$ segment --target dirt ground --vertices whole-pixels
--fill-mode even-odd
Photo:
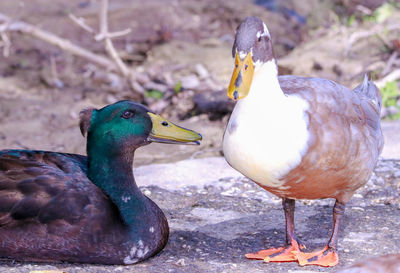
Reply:
[[[156,83],[182,84],[184,88],[177,94],[167,89],[168,100],[159,100],[149,97],[138,97],[114,74],[107,74],[100,68],[94,67],[85,61],[44,42],[18,33],[10,33],[11,50],[9,58],[0,57],[0,148],[22,148],[51,150],[76,153],[85,153],[85,143],[77,127],[79,111],[87,107],[100,107],[121,99],[133,99],[144,103],[171,120],[202,132],[205,137],[201,147],[168,147],[165,154],[173,154],[173,160],[195,157],[220,154],[220,142],[227,117],[210,121],[207,114],[193,116],[195,105],[192,99],[195,94],[202,94],[207,98],[214,91],[224,93],[232,70],[231,49],[235,27],[247,15],[258,15],[266,21],[271,33],[281,73],[325,77],[352,87],[357,85],[366,71],[378,71],[384,68],[388,53],[383,51],[382,37],[373,36],[360,39],[349,46],[353,35],[380,25],[373,23],[346,27],[338,23],[333,11],[339,7],[348,13],[351,5],[334,6],[328,1],[281,1],[264,1],[269,4],[275,3],[269,10],[249,1],[186,1],[168,0],[132,1],[112,0],[109,9],[110,30],[132,28],[131,34],[113,41],[125,61],[139,71],[146,73]],[[96,1],[68,1],[56,0],[14,1],[0,1],[0,12],[6,14],[12,18],[29,22],[97,53],[105,54],[103,45],[69,19],[68,14],[85,17],[87,24],[96,29],[98,5]],[[159,151],[156,144],[154,148],[147,148],[137,156],[137,165],[163,161],[164,155],[153,151]],[[399,23],[400,12],[396,11],[383,25],[391,26]],[[383,38],[389,42],[398,32],[391,30]],[[376,8],[365,0],[364,5],[370,8]],[[198,65],[203,68],[199,75]]]

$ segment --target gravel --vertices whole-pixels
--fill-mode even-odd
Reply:
[[[136,170],[138,182],[143,192],[157,203],[164,211],[169,221],[171,232],[169,242],[161,253],[142,263],[130,266],[108,266],[64,263],[58,264],[36,264],[5,261],[0,264],[0,272],[28,272],[34,270],[61,270],[69,273],[78,272],[246,272],[302,273],[309,272],[332,272],[332,268],[321,268],[313,266],[299,267],[297,263],[276,263],[266,264],[261,261],[252,261],[244,258],[245,253],[276,246],[283,244],[285,233],[284,218],[280,199],[261,189],[246,178],[232,171],[222,158],[206,158],[167,164],[157,164],[140,167]],[[339,247],[340,264],[334,270],[342,268],[367,257],[400,252],[400,196],[400,160],[380,160],[374,174],[366,186],[359,189],[347,206],[344,223],[340,234]],[[306,245],[309,251],[323,247],[329,238],[332,226],[332,207],[335,200],[304,200],[297,202],[296,213],[296,227],[299,237]],[[165,177],[165,183],[153,178],[155,172],[159,178],[171,169],[175,170],[175,176]],[[211,164],[214,170],[204,178],[204,169]],[[220,180],[218,173],[228,175]],[[188,183],[185,187],[181,182],[186,179]],[[172,184],[179,177],[178,184]]]

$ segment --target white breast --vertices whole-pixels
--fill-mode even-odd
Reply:
[[[283,183],[278,180],[296,167],[301,161],[308,148],[309,133],[307,129],[308,121],[305,111],[308,107],[308,103],[296,95],[284,96],[277,79],[275,62],[272,61],[263,65],[255,74],[249,95],[236,104],[224,135],[223,148],[225,158],[231,166],[254,181],[267,186],[281,188]]]

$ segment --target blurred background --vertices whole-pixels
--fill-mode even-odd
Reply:
[[[215,155],[220,155],[222,135],[233,103],[228,100],[225,93],[233,68],[231,49],[237,25],[246,17],[252,15],[261,17],[268,26],[271,33],[280,73],[327,78],[352,88],[359,84],[367,71],[380,87],[383,97],[384,130],[399,134],[400,102],[399,90],[400,68],[400,1],[366,0],[229,0],[148,0],[144,1],[110,0],[106,7],[104,0],[29,0],[1,0],[0,8],[0,148],[23,148],[49,150],[85,154],[85,141],[78,129],[79,111],[87,107],[101,107],[119,100],[128,99],[143,103],[172,121],[199,131],[205,136],[201,147],[184,146],[178,147],[151,145],[138,152],[136,165]],[[100,13],[107,10],[108,18]]]

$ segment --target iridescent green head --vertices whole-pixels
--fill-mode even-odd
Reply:
[[[152,142],[156,142],[182,144],[198,144],[202,138],[200,134],[190,130],[177,126],[172,123],[153,113],[143,105],[129,101],[120,101],[100,109],[89,109],[83,110],[80,114],[80,128],[83,135],[87,134],[89,143],[97,147],[101,146],[110,152],[114,152],[132,150]]]

